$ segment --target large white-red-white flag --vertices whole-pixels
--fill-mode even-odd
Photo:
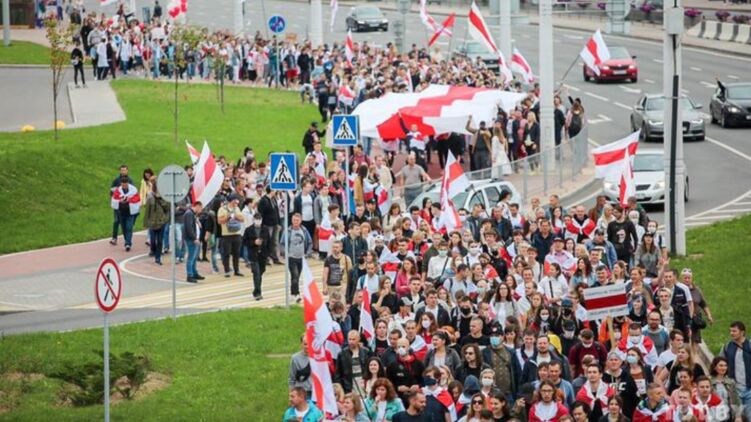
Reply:
[[[595,177],[605,179],[605,180],[619,185],[619,199],[621,204],[625,204],[628,198],[635,195],[635,190],[633,168],[633,158],[637,150],[640,130],[637,131],[622,139],[615,142],[598,147],[592,151],[594,159],[596,172]]]
[[[175,20],[182,15],[186,14],[188,9],[188,0],[171,0],[167,7],[167,11],[169,16],[174,20]]]
[[[453,13],[444,20],[439,27],[433,29],[433,34],[428,43],[428,47],[432,47],[432,46],[442,35],[446,35],[448,37],[452,37],[452,29],[455,23],[455,13]]]
[[[338,1],[336,0],[331,0],[330,3],[331,14],[330,21],[330,32],[334,33],[335,20],[338,9]]]
[[[441,219],[439,226],[449,232],[456,230],[462,226],[458,213],[451,199],[460,193],[466,191],[470,186],[469,180],[464,172],[460,162],[457,161],[452,152],[449,151],[441,187]]]
[[[431,33],[435,31],[438,25],[434,18],[427,12],[427,0],[420,0],[419,10],[419,14],[422,22]]]
[[[474,40],[482,44],[491,52],[497,54],[499,61],[499,66],[501,74],[505,77],[505,84],[509,84],[513,77],[512,73],[507,64],[502,52],[497,47],[493,40],[491,32],[486,24],[478,7],[474,1],[473,2],[468,17],[469,22],[468,27],[468,33]]]
[[[610,59],[610,53],[599,29],[587,40],[587,41],[584,47],[580,52],[580,56],[584,62],[594,73],[598,75],[600,74],[600,70],[599,66]]]
[[[530,65],[517,48],[514,48],[510,67],[512,71],[522,76],[523,80],[528,84],[534,83],[535,78]]]
[[[333,415],[338,415],[337,404],[333,388],[330,369],[330,354],[327,354],[326,344],[330,336],[334,331],[334,322],[328,309],[325,305],[324,299],[315,281],[305,258],[303,258],[302,268],[303,282],[303,296],[304,318],[310,363],[312,390],[312,398],[323,412]]]
[[[192,164],[195,165],[199,160],[201,155],[196,148],[191,145],[187,140],[185,140],[186,146],[190,155]]]
[[[99,0],[99,5],[103,7],[108,5],[117,3],[117,0]]]
[[[348,67],[353,67],[354,50],[352,34],[351,29],[349,29],[345,41],[345,56]]]
[[[213,155],[210,150],[207,142],[204,143],[200,157],[194,168],[194,179],[191,190],[193,202],[200,201],[203,205],[207,205],[215,196],[219,192],[224,176],[222,170],[217,164]]]

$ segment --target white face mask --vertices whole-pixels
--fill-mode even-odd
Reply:
[[[397,350],[397,353],[401,356],[403,357],[407,355],[408,353],[408,352],[407,348],[403,347],[399,347]]]
[[[495,382],[491,379],[483,378],[481,381],[482,385],[485,387],[492,387],[494,383]]]
[[[424,329],[429,329],[431,325],[431,321],[429,320],[423,320],[421,324]]]
[[[480,252],[480,248],[478,247],[473,247],[469,248],[469,253],[474,256],[478,255]]]
[[[637,344],[641,342],[641,336],[629,336],[628,338],[630,343],[635,344]]]
[[[540,319],[543,321],[548,321],[549,317],[549,315],[540,315]]]

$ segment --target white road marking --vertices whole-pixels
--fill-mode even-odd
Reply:
[[[701,112],[699,113],[702,118],[702,119],[706,120],[711,118],[712,117],[708,114],[704,112]]]
[[[663,63],[663,60],[659,59],[652,59],[652,61],[656,63],[661,63],[659,64]]]
[[[712,138],[706,137],[705,139],[709,142],[714,144],[729,151],[734,154],[749,161],[751,161],[751,156],[748,155],[740,151],[721,142]]]
[[[711,213],[700,217],[694,216],[690,217],[691,219],[696,220],[716,220],[733,218],[739,215],[730,211],[722,211],[718,210]]]
[[[578,35],[574,35],[564,34],[565,37],[571,39],[578,40],[582,40],[585,38],[582,36]]]
[[[701,68],[697,67],[690,67],[691,70],[698,72],[702,72],[703,70]]]
[[[738,205],[744,206],[751,205],[751,201],[739,201],[741,202],[737,202],[731,205],[735,206]]]
[[[594,98],[598,99],[602,101],[611,101],[607,98],[587,91],[584,91],[584,94]]]
[[[741,79],[737,76],[733,75],[728,74],[730,75],[727,75],[728,78],[738,80],[736,79]]]
[[[132,271],[127,269],[127,265],[128,263],[137,259],[149,255],[147,254],[140,254],[128,258],[120,262],[120,267],[121,271],[134,276],[160,282],[172,283],[172,280],[170,279],[159,278],[138,273]],[[179,280],[175,283],[183,285],[191,285],[191,283],[184,282]],[[171,258],[171,252],[169,255]]]
[[[613,102],[613,104],[619,107],[627,110],[631,110],[631,107],[628,106],[619,102]]]
[[[620,88],[625,92],[639,94],[643,91],[642,90],[637,88],[631,88],[624,85],[619,85]]]
[[[690,92],[689,90],[685,89],[681,89],[682,94],[689,94]]]
[[[651,84],[654,84],[655,82],[654,80],[648,79],[644,79],[643,78],[644,82]]]
[[[713,89],[717,87],[716,83],[712,83],[707,81],[700,81],[700,84],[707,88]]]
[[[600,118],[589,118],[588,121],[589,124],[597,124],[605,122],[612,122],[612,119],[607,116],[602,114],[600,114],[596,115]]]
[[[567,88],[572,91],[577,92],[581,91],[581,89],[574,86],[568,86],[567,84]]]

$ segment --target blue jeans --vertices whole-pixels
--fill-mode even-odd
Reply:
[[[186,265],[186,269],[187,277],[195,277],[198,273],[196,264],[200,249],[200,244],[193,241],[187,241],[186,244],[188,255]]]
[[[169,250],[170,246],[171,239],[170,230],[170,224],[168,223],[164,226],[162,235],[163,237],[162,244],[163,242],[163,250]]]
[[[172,246],[175,248],[175,253],[176,259],[180,259],[180,260],[184,259],[185,253],[185,243],[187,243],[183,241],[183,223],[175,223],[175,245]]]
[[[219,248],[219,244],[221,241],[221,239],[217,239],[213,246],[210,247],[211,259],[211,263],[213,271],[217,273],[220,271],[218,266],[221,259],[217,259]]]
[[[751,388],[742,389],[740,386],[737,390],[741,403],[741,409],[742,415],[746,418],[743,420],[751,420]]]
[[[125,241],[125,247],[132,246],[132,242],[133,226],[137,215],[129,215],[127,216],[120,214],[119,219]]]
[[[121,70],[124,76],[128,74],[129,60],[127,61],[121,59],[120,62],[121,66]]]
[[[120,215],[119,210],[113,210],[114,217],[113,219],[112,234],[112,238],[113,240],[117,240],[120,225],[119,216]]]
[[[372,143],[372,138],[365,136],[361,138],[362,140],[362,146],[365,154],[369,156],[371,151]]]

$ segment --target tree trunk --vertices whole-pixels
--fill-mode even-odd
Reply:
[[[53,82],[52,86],[53,92],[53,123],[54,137],[55,141],[58,141],[59,137],[57,122],[58,118],[57,105],[58,91],[59,85],[55,70],[53,70]]]
[[[220,87],[220,98],[221,110],[224,115],[225,110],[224,107],[224,80],[226,71],[224,62],[223,64],[222,62],[221,70]]]
[[[176,146],[178,146],[178,89],[179,85],[178,80],[178,71],[176,65],[174,69],[175,73],[174,98],[174,141]]]

